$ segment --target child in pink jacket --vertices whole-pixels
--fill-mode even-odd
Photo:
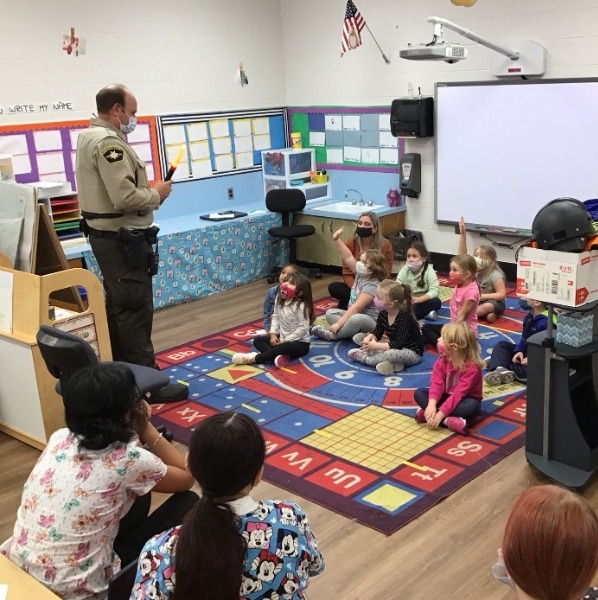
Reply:
[[[415,391],[414,398],[419,407],[415,415],[415,420],[420,423],[426,423],[431,427],[443,426],[458,433],[466,435],[468,427],[467,420],[480,412],[483,382],[482,377],[482,369],[485,365],[479,356],[478,345],[475,335],[468,325],[462,322],[448,324],[443,326],[438,344],[439,357],[433,367],[429,388],[420,388]]]

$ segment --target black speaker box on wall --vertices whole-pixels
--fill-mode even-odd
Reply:
[[[434,101],[433,97],[423,97],[421,98],[403,98],[393,100],[391,107],[391,132],[394,137],[429,137],[434,135]]]

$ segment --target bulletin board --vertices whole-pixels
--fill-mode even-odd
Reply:
[[[315,149],[315,158],[318,169],[339,169],[384,172],[397,172],[399,159],[404,152],[404,140],[392,136],[390,124],[390,106],[362,107],[314,106],[316,107],[293,107],[288,109],[291,131],[301,133],[302,147]]]
[[[157,117],[157,127],[161,166],[164,173],[168,171],[168,166],[183,145],[185,151],[173,177],[173,181],[187,181],[259,170],[261,169],[261,151],[288,147],[288,122],[285,108],[203,113],[192,113]]]
[[[39,181],[56,182],[69,182],[72,190],[76,190],[76,186],[74,169],[77,140],[79,133],[89,127],[89,120],[75,120],[30,124],[20,124],[0,126],[0,154],[11,154],[15,178],[18,183],[30,183]],[[126,138],[140,158],[145,161],[150,181],[160,180],[159,159],[155,120],[152,115],[137,118],[137,129]]]

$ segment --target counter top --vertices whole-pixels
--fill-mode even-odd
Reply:
[[[393,207],[376,203],[372,206],[356,204],[346,201],[337,201],[330,199],[320,199],[307,202],[306,208],[300,214],[330,218],[335,218],[351,220],[357,220],[358,216],[364,212],[373,211],[380,217],[406,211],[405,206]],[[200,219],[200,212],[166,219],[160,219],[160,214],[157,210],[155,214],[156,223],[160,228],[160,235],[174,234],[209,226],[219,223],[228,223],[234,219],[215,222]],[[268,213],[263,200],[256,203],[227,207],[225,209],[246,212],[250,217]],[[90,249],[89,244],[83,239],[80,244],[75,245],[65,248],[66,259],[79,258],[83,252]]]
[[[369,211],[373,212],[379,217],[400,213],[406,210],[406,206],[393,207],[383,204],[376,203],[371,206],[367,204],[362,205],[343,200],[334,200],[330,199],[324,200],[321,199],[308,202],[306,207],[300,214],[330,218],[334,218],[352,220],[357,220],[358,215]]]

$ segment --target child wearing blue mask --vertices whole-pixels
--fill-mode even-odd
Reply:
[[[484,377],[484,382],[491,386],[511,383],[516,379],[521,382],[527,382],[527,340],[533,335],[548,328],[548,318],[547,305],[539,301],[530,299],[525,301],[529,311],[523,322],[521,339],[517,344],[503,340],[498,342],[493,348],[491,356],[488,360],[488,371]],[[556,326],[556,318],[553,314],[553,322]]]
[[[280,284],[279,294],[276,298],[269,334],[258,336],[253,340],[253,344],[259,352],[237,353],[232,356],[232,363],[237,364],[260,364],[272,362],[281,369],[292,359],[304,356],[308,353],[310,345],[310,326],[314,319],[311,284],[308,278],[298,272],[290,273],[285,282]]]
[[[408,246],[406,257],[406,263],[399,272],[396,279],[398,283],[409,285],[412,295],[413,311],[417,320],[425,318],[436,320],[436,311],[440,309],[441,303],[439,296],[439,284],[436,272],[429,263],[429,254],[422,241],[414,241]]]

